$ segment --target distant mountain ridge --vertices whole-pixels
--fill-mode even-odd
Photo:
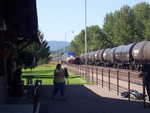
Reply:
[[[56,51],[63,48],[67,46],[69,46],[70,43],[66,41],[47,41],[48,45],[49,47],[50,45],[50,51]]]

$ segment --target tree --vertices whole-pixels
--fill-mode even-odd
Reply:
[[[109,40],[112,40],[113,45],[115,46],[123,44],[127,44],[133,42],[134,40],[134,16],[133,12],[129,6],[125,5],[126,6],[123,6],[120,10],[116,11],[113,13],[107,14],[104,21],[105,21],[103,27],[104,30],[108,35]]]
[[[150,40],[150,4],[146,3],[147,2],[143,2],[131,7],[127,6],[129,5],[124,5],[123,7],[116,11],[108,14],[106,16],[104,19],[104,23],[103,28],[101,28],[98,26],[93,26],[87,27],[87,39],[88,51],[92,51],[104,48],[114,47],[120,45],[128,44],[134,42],[138,42],[144,40]],[[82,53],[84,53],[84,43],[85,45],[84,36],[84,30],[82,30],[75,38],[72,42],[70,48],[70,49],[74,51],[79,55]]]
[[[126,44],[134,42],[138,42],[144,40],[144,39],[149,40],[150,38],[150,32],[149,34],[150,28],[150,15],[147,14],[150,14],[150,6],[148,3],[142,2],[144,3],[140,3],[131,8],[130,7],[126,5],[121,8],[121,9],[116,11],[113,13],[111,13],[107,14],[104,20],[103,30],[107,33],[108,39],[112,41],[113,45],[116,46],[124,44]]]
[[[99,26],[95,25],[96,26],[91,26],[87,28],[87,45],[88,51],[94,51],[102,48],[106,48],[111,46],[111,40],[110,42],[107,38],[107,35],[105,33]],[[75,52],[77,55],[81,55],[80,54],[85,52],[85,32],[83,29],[74,39],[71,43],[70,48],[70,50]]]
[[[44,39],[44,37],[43,33],[39,32],[38,35],[39,33],[39,38],[41,39],[41,43],[40,44],[38,43],[33,43],[29,45],[27,46],[29,47],[27,47],[18,53],[17,63],[20,65],[24,65],[26,69],[27,68],[33,68],[39,64],[43,64],[48,62],[49,61],[50,51],[48,44]]]
[[[143,40],[144,39],[149,40],[150,38],[150,33],[149,35],[150,27],[150,14],[149,16],[150,12],[150,4],[146,3],[147,2],[144,2],[140,3],[134,6],[133,9],[135,17],[136,17],[135,22],[137,30],[137,34],[139,35],[139,41]]]

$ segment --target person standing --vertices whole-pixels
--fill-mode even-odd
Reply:
[[[144,64],[142,67],[142,71],[141,69],[142,73],[142,74],[144,78],[143,81],[144,79],[144,84],[146,88],[148,96],[149,102],[150,100],[150,65],[148,64]],[[148,106],[150,107],[150,103]]]
[[[52,94],[52,100],[54,100],[57,93],[60,91],[61,96],[64,97],[65,89],[65,73],[63,69],[62,68],[61,64],[57,64],[56,67],[56,69],[54,71],[54,82],[53,80],[54,84],[54,88]]]

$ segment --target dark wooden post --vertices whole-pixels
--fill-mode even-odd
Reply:
[[[91,67],[92,71],[92,84],[94,81],[94,74],[93,76],[94,67]]]
[[[86,66],[87,70],[87,80],[89,83],[90,79],[90,69],[88,65],[86,65],[87,67]]]
[[[82,76],[84,79],[83,67],[83,65],[81,69],[82,70],[81,74],[82,72]]]
[[[85,64],[84,69],[85,80],[87,80],[86,70],[86,66]]]
[[[109,92],[110,90],[110,67],[108,71],[108,75],[109,87]]]
[[[103,87],[103,67],[102,70],[102,74],[101,72],[102,78],[102,89]]]
[[[117,95],[119,95],[119,70],[117,70]]]
[[[96,83],[98,86],[98,66],[96,69]]]
[[[91,75],[91,68],[88,64],[87,68],[87,72],[86,70],[87,74],[89,83],[90,81],[91,83],[91,77],[90,79]]]
[[[79,65],[79,74],[81,77],[81,65]]]
[[[83,78],[82,73],[82,65],[80,65],[80,74]]]
[[[84,78],[86,81],[85,72],[85,66],[83,66],[83,72]]]
[[[128,89],[129,95],[128,99],[130,102],[130,72],[128,72]]]
[[[87,71],[86,73],[87,69],[87,67],[86,64],[84,68],[85,80],[87,80]]]

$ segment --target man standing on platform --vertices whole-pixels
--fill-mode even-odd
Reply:
[[[65,89],[65,73],[63,69],[62,68],[61,64],[57,64],[56,69],[54,71],[54,88],[52,94],[52,99],[53,101],[55,97],[58,92],[59,90],[60,92],[62,97],[64,97]]]

